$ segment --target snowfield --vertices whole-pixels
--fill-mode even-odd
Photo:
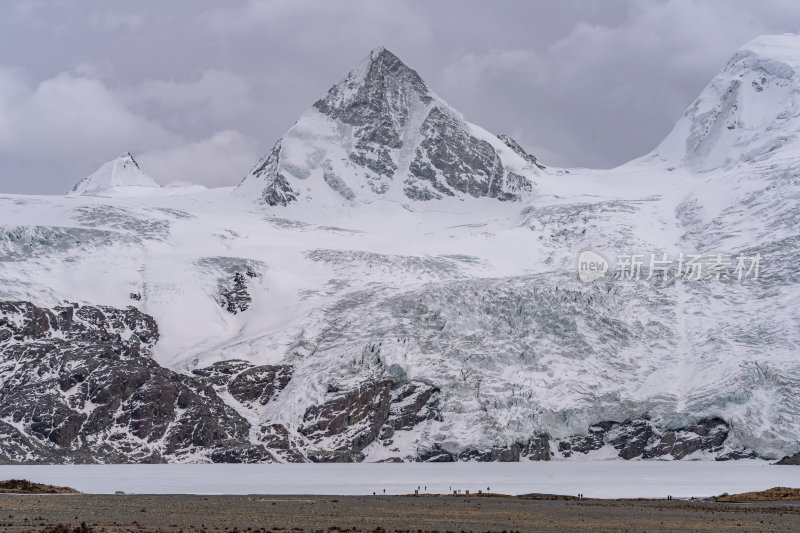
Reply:
[[[136,308],[156,319],[160,336],[152,355],[159,365],[187,375],[223,361],[242,360],[255,365],[291,365],[292,379],[266,403],[243,403],[220,388],[220,398],[251,425],[251,442],[259,444],[258,426],[281,424],[304,457],[342,446],[342,433],[311,433],[309,414],[338,394],[390,379],[392,389],[409,382],[431,387],[430,415],[374,436],[356,450],[364,461],[416,460],[433,449],[458,457],[464,451],[501,449],[545,435],[548,459],[645,458],[683,429],[719,419],[727,425],[725,442],[666,456],[678,459],[713,459],[729,453],[773,459],[800,452],[800,320],[796,309],[800,296],[800,158],[800,36],[761,37],[740,50],[687,111],[668,138],[652,153],[612,170],[540,168],[485,131],[469,123],[405,71],[387,107],[398,141],[384,139],[337,107],[358,95],[369,69],[386,51],[378,50],[308,112],[238,188],[153,187],[125,161],[112,162],[65,197],[0,195],[0,300],[24,300],[48,308],[71,303]],[[787,485],[789,472],[746,462],[735,466],[641,464],[619,467],[586,462],[556,470],[544,464],[525,465],[525,475],[491,467],[402,469],[388,464],[342,485],[336,468],[294,471],[285,490],[257,473],[282,471],[274,466],[245,471],[231,467],[230,485],[196,487],[212,467],[169,467],[163,492],[370,493],[376,480],[398,476],[385,488],[406,493],[429,476],[431,486],[479,484],[488,476],[498,492],[582,492],[588,496],[706,495]],[[761,255],[759,279],[613,280],[619,254]],[[51,467],[1,472],[93,491],[153,491],[148,467],[67,470]],[[591,248],[611,263],[605,278],[581,284],[576,275],[578,253]],[[609,429],[596,445],[576,442],[596,424],[639,420],[648,427],[628,438]],[[453,163],[453,153],[473,164],[473,175]],[[188,453],[177,461],[206,461],[206,455]],[[402,412],[403,398],[395,394],[390,412]],[[652,486],[633,481],[656,471]],[[428,122],[438,104],[446,117]],[[28,434],[25,420],[6,420]],[[315,478],[322,471],[335,483],[329,486]]]
[[[27,479],[31,481],[72,487],[84,493],[111,494],[119,490],[129,494],[184,494],[369,495],[373,493],[395,495],[412,494],[420,486],[420,493],[449,494],[454,490],[475,492],[489,488],[495,493],[515,495],[533,493],[576,495],[580,493],[589,498],[665,498],[668,494],[676,498],[702,497],[761,490],[777,486],[797,485],[795,468],[769,466],[759,461],[685,463],[645,462],[616,462],[529,462],[518,464],[461,463],[457,464],[244,465],[128,465],[0,466],[0,476],[4,479]]]

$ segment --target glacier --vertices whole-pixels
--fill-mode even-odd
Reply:
[[[614,169],[558,168],[543,164],[510,137],[494,135],[468,122],[387,49],[377,48],[299,119],[235,188],[159,187],[127,154],[107,164],[65,196],[0,195],[0,329],[0,434],[15,446],[0,446],[0,462],[178,462],[435,461],[777,459],[800,452],[800,374],[798,320],[800,189],[800,35],[760,36],[737,51],[654,151]],[[615,279],[620,255],[757,254],[762,258],[759,279]],[[101,401],[91,387],[116,365],[148,368],[148,379],[135,388]],[[144,350],[131,350],[133,330],[113,327],[114,317],[130,308],[157,323]],[[591,249],[609,260],[609,272],[590,284],[577,278],[577,257]],[[158,414],[162,423],[143,429],[131,412],[183,397],[187,402]],[[23,406],[43,393],[61,416],[47,416]],[[106,319],[84,324],[59,318],[65,309]],[[70,353],[63,340],[89,334],[85,354]],[[109,362],[96,364],[97,353],[109,353]]]

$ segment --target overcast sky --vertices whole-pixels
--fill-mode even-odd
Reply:
[[[293,124],[297,117],[376,46],[383,44],[419,73],[432,90],[462,112],[467,119],[496,133],[509,133],[547,165],[612,167],[649,151],[656,146],[695,97],[740,45],[760,34],[800,31],[798,0],[714,0],[480,1],[225,1],[89,1],[25,0],[0,3],[0,193],[64,193],[79,179],[124,151],[131,151],[145,171],[161,183],[187,180],[211,186],[236,184],[264,152]]]

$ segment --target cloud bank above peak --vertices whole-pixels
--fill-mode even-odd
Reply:
[[[648,151],[658,144],[693,99],[739,46],[757,35],[800,30],[800,12],[787,0],[714,2],[710,0],[679,0],[529,2],[417,1],[378,2],[362,0],[335,2],[238,0],[222,4],[205,0],[163,3],[152,0],[125,7],[98,1],[81,2],[9,2],[0,32],[0,192],[58,193],[121,152],[132,151],[148,174],[161,183],[187,180],[209,186],[235,185],[296,118],[375,46],[385,45],[422,76],[429,86],[470,120],[494,132],[509,134],[550,165],[612,167]]]

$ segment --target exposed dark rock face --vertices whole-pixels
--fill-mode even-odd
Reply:
[[[507,135],[503,134],[499,134],[497,137],[505,144],[529,163],[541,169],[545,169],[546,167],[538,162],[537,158],[523,149],[514,139]]]
[[[243,360],[228,360],[215,363],[207,367],[193,370],[192,373],[202,381],[211,385],[218,394],[226,393],[246,408],[253,409],[264,406],[275,399],[291,380],[294,368],[290,365],[267,365],[255,366]],[[219,453],[211,458],[216,461],[223,458],[227,462],[265,462],[258,459],[259,455],[288,462],[304,462],[308,460],[301,450],[307,442],[288,431],[282,424],[265,424],[260,426],[257,439],[263,444],[254,446],[244,446],[231,452]],[[270,452],[264,455],[262,448]]]
[[[255,178],[259,178],[264,179],[265,183],[262,193],[262,197],[267,204],[271,206],[285,206],[297,200],[298,196],[297,192],[293,190],[285,176],[278,171],[280,159],[281,141],[279,140],[268,154],[258,162],[255,168],[251,171],[251,175]]]
[[[376,382],[367,382],[355,389],[340,393],[323,404],[308,408],[303,418],[303,425],[298,431],[317,444],[326,441],[324,448],[348,457],[354,456],[375,440],[388,417],[391,398],[391,380],[383,380]],[[323,454],[322,459],[327,460],[327,456]]]
[[[421,451],[418,453],[417,460],[419,462],[454,462],[455,460],[453,455],[442,448],[438,444],[434,444],[430,449]]]
[[[775,463],[777,465],[800,465],[800,452],[790,455],[784,457]]]
[[[604,435],[616,423],[612,422],[603,422],[589,427],[587,436],[573,436],[563,440],[558,443],[558,451],[565,457],[569,457],[574,453],[585,453],[602,448],[605,443]]]
[[[402,148],[402,135],[411,115],[415,100],[427,104],[432,100],[427,87],[419,75],[388,50],[378,49],[372,52],[365,72],[351,72],[345,80],[332,87],[324,98],[315,103],[314,107],[323,114],[354,127],[353,137],[356,141],[349,156],[350,161],[359,166],[367,168],[378,176],[392,178],[398,166],[392,154],[392,150]]]
[[[272,460],[267,450],[251,450],[248,422],[223,403],[211,386],[161,367],[148,357],[159,335],[154,319],[132,307],[123,310],[100,306],[41,308],[26,302],[0,302],[0,331],[4,331],[0,345],[0,454],[0,462],[156,462],[186,460],[224,460],[237,454],[251,460],[259,453],[262,460]]]
[[[520,458],[520,447],[517,443],[505,448],[492,448],[480,450],[465,450],[458,455],[458,461],[468,461],[491,462],[495,461],[502,462],[518,462]]]
[[[211,454],[211,460],[215,463],[258,463],[275,462],[275,456],[262,445],[239,444],[233,446],[215,450]]]
[[[744,459],[758,459],[759,457],[754,451],[742,448],[738,448],[727,452],[722,453],[714,458],[717,461],[739,460]]]
[[[309,460],[304,454],[301,449],[302,443],[298,443],[298,439],[281,424],[271,424],[260,427],[260,439],[269,450],[284,461],[292,463],[306,462]]]
[[[520,456],[529,460],[538,461],[550,461],[553,455],[550,449],[550,445],[549,436],[541,434],[533,437],[521,448]]]
[[[657,444],[646,451],[642,454],[643,458],[658,457],[670,455],[675,459],[681,459],[699,450],[715,452],[720,451],[728,435],[728,425],[720,418],[702,419],[698,423],[676,430],[672,430],[664,432]]]
[[[252,302],[252,298],[249,294],[245,276],[240,272],[236,272],[232,280],[229,284],[223,285],[220,289],[220,303],[228,312],[234,315],[247,310]],[[256,274],[249,271],[247,273],[248,277],[256,277]]]
[[[439,389],[419,382],[410,382],[392,391],[390,407],[386,425],[394,430],[408,430],[427,420],[442,420],[441,415],[438,409]]]
[[[231,380],[228,386],[228,390],[235,399],[246,406],[256,404],[265,405],[280,391],[286,387],[292,376],[292,367],[288,365],[272,366],[266,365],[252,368],[241,373]]]
[[[458,454],[458,460],[463,461],[496,462],[517,462],[524,459],[536,461],[547,461],[551,460],[551,455],[549,439],[546,435],[538,435],[528,440],[526,443],[514,443],[509,446],[489,448],[480,450],[472,449],[465,450]]]
[[[223,386],[227,384],[232,377],[246,370],[253,368],[254,365],[246,361],[234,359],[214,363],[208,367],[192,370],[192,374],[207,380],[213,385],[218,386]]]
[[[717,460],[724,460],[756,457],[751,451],[742,449],[732,450],[725,450],[724,445],[728,436],[728,424],[720,418],[700,419],[697,423],[682,428],[667,430],[661,430],[645,419],[630,420],[620,423],[608,421],[591,426],[587,436],[575,436],[562,440],[558,444],[558,450],[565,458],[577,453],[585,454],[609,445],[616,449],[620,458],[627,459],[639,458],[646,459],[670,456],[674,459],[682,459],[698,451],[718,453]]]
[[[641,456],[645,453],[649,441],[654,435],[653,427],[647,420],[634,420],[622,425],[614,426],[606,434],[608,441],[615,449],[619,451],[619,457],[626,459],[630,459]]]
[[[286,387],[292,377],[293,369],[292,365],[267,365],[255,366],[242,360],[228,360],[216,363],[208,367],[192,370],[193,374],[214,386],[217,391],[226,391],[237,401],[247,407],[252,408],[258,405],[264,406]]]
[[[409,168],[411,176],[406,181],[406,195],[413,199],[420,199],[440,198],[444,195],[453,197],[456,191],[466,193],[475,197],[489,196],[503,200],[514,199],[514,196],[503,191],[504,179],[504,166],[491,144],[470,135],[463,124],[437,107],[433,107],[421,128],[422,141],[416,151],[416,156]],[[412,196],[419,193],[412,189],[417,185],[418,179],[428,183],[430,197]]]

